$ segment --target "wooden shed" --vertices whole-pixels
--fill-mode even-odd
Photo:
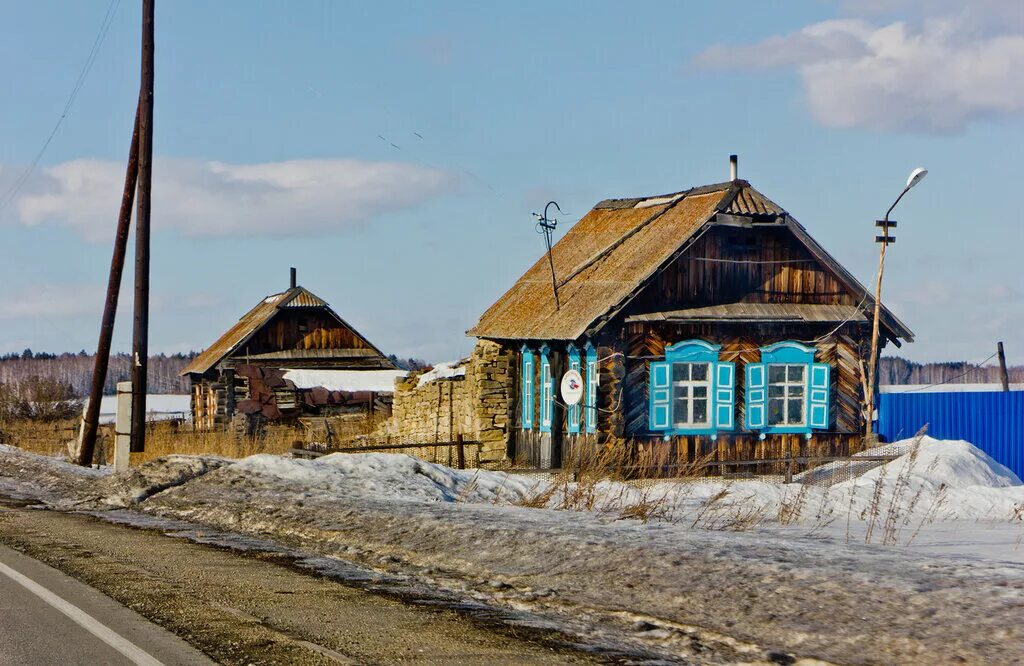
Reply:
[[[508,455],[535,465],[557,467],[573,448],[618,438],[668,444],[678,457],[688,459],[717,450],[720,459],[739,460],[775,458],[810,449],[817,455],[845,455],[862,447],[864,376],[870,350],[873,297],[791,215],[744,180],[738,179],[662,195],[601,201],[566,233],[551,251],[561,307],[556,307],[548,257],[543,256],[484,314],[468,334],[500,344],[507,353],[517,353],[516,378],[509,383],[511,411]],[[559,382],[568,368],[580,370],[585,386],[581,403],[569,408],[559,397]],[[912,341],[912,332],[887,309],[881,308],[882,342]]]
[[[191,380],[193,423],[198,430],[227,426],[237,414],[256,415],[273,420],[321,411],[324,407],[353,405],[372,409],[378,396],[392,394],[395,378],[405,375],[391,360],[346,322],[322,299],[296,283],[295,269],[291,269],[290,289],[263,299],[180,373]]]

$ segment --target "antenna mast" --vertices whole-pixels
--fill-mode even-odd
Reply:
[[[552,251],[552,236],[557,224],[557,220],[548,217],[548,210],[550,206],[554,205],[558,212],[563,213],[558,205],[555,201],[551,201],[546,204],[543,216],[533,212],[533,216],[538,219],[537,228],[537,232],[544,235],[551,273],[553,290],[556,310],[560,310],[560,303],[558,293],[558,286],[553,262]]]

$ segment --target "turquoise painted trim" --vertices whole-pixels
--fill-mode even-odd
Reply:
[[[746,428],[768,434],[810,434],[814,430],[828,429],[829,423],[830,383],[830,366],[814,362],[815,349],[795,341],[783,341],[761,348],[761,363],[747,365],[747,409]],[[800,426],[768,426],[767,421],[767,381],[768,367],[772,364],[805,364],[805,424]],[[752,384],[750,375],[752,368],[761,373]],[[764,388],[763,397],[759,390],[760,386]],[[762,380],[761,384],[756,383],[758,379]]]
[[[585,347],[586,361],[586,374],[585,378],[587,388],[584,403],[584,426],[587,433],[597,433],[597,404],[599,380],[599,372],[597,366],[597,349],[588,341]]]
[[[804,345],[795,341],[784,341],[770,345],[761,348],[761,363],[805,363],[809,364],[814,362],[815,349]]]
[[[540,416],[539,431],[546,433],[550,433],[552,429],[553,414],[554,380],[552,373],[550,358],[550,348],[546,345],[540,349],[541,362],[540,367]]]
[[[568,428],[568,432],[572,434],[576,434],[580,432],[581,405],[579,403],[569,406],[567,412]],[[569,344],[568,349],[569,370],[581,371],[580,354],[578,348],[574,345]]]
[[[649,429],[664,432],[666,436],[677,435],[715,435],[721,430],[730,430],[734,428],[735,369],[733,364],[718,361],[721,346],[697,339],[679,341],[665,348],[665,364],[668,382],[664,393],[656,393],[655,380],[655,366],[660,364],[651,363],[649,414]],[[709,422],[707,426],[684,428],[673,427],[671,392],[671,363],[708,363],[710,375],[708,402]],[[719,410],[719,395],[729,404],[727,410]],[[724,367],[729,368],[724,371],[719,384],[719,370]],[[660,401],[663,396],[667,399],[663,406]],[[667,414],[667,424],[662,418]]]
[[[659,431],[672,431],[671,374],[671,364],[667,362],[651,362],[649,369],[649,429]]]
[[[521,378],[520,386],[521,406],[521,426],[523,430],[533,430],[534,404],[534,358],[532,350],[524,345],[521,350]]]
[[[670,362],[704,362],[717,363],[721,345],[714,345],[702,340],[687,340],[665,347],[665,361]]]

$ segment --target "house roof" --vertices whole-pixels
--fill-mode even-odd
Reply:
[[[828,267],[852,294],[864,298],[865,307],[874,306],[864,287],[813,239],[785,210],[743,180],[735,180],[657,196],[602,200],[566,233],[551,251],[561,307],[556,310],[547,255],[542,257],[496,302],[487,310],[468,334],[475,337],[512,340],[574,340],[598,330],[635,296],[659,270],[671,263],[719,214],[777,219],[789,229],[817,260]],[[883,306],[882,322],[894,339],[912,340],[913,333]]]
[[[325,301],[301,286],[295,286],[284,292],[267,296],[247,313],[235,324],[180,372],[180,376],[205,373],[242,346],[280,311],[295,308],[317,308],[325,311],[340,323],[359,335],[355,330],[333,311]],[[361,336],[374,354],[384,357],[383,353]]]
[[[638,314],[627,317],[626,322],[650,322],[654,321],[677,322],[812,322],[834,323],[852,321],[867,322],[867,315],[856,306],[851,305],[778,303],[731,303],[669,311]]]

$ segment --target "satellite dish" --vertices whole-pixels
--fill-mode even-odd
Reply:
[[[566,405],[573,406],[577,404],[581,401],[583,394],[583,379],[581,374],[578,370],[572,369],[563,374],[560,387],[562,398]]]
[[[908,178],[906,188],[908,190],[917,184],[928,174],[928,170],[919,166],[911,172]]]

